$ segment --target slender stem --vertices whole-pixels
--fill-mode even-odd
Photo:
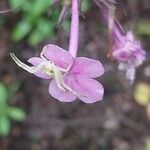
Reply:
[[[108,52],[107,57],[113,60],[114,58],[113,57],[113,53],[112,55],[113,51],[112,47],[113,45],[113,38],[112,40],[113,33],[114,23],[115,11],[115,7],[111,6],[113,7],[110,6],[110,9],[108,6],[108,41],[109,45],[108,48]]]
[[[78,0],[72,0],[72,11],[71,26],[70,37],[69,50],[70,54],[74,57],[76,57],[78,48],[78,44],[79,32],[79,17],[78,4]]]
[[[64,5],[61,12],[58,20],[58,24],[60,24],[63,20],[66,14],[66,11],[68,7],[68,5]]]

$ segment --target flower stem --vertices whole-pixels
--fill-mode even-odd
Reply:
[[[69,46],[69,50],[70,54],[74,57],[76,57],[78,48],[78,44],[79,32],[79,15],[78,4],[78,0],[72,0],[72,13],[71,24],[70,39]]]
[[[113,48],[113,38],[112,40],[113,32],[114,25],[115,11],[115,7],[111,6],[110,5],[110,9],[108,6],[108,44],[109,42],[107,57],[111,59],[112,61],[114,59],[113,56],[112,52],[113,54],[112,46]]]

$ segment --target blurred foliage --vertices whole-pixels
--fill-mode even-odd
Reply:
[[[21,109],[17,107],[9,106],[8,104],[8,100],[14,96],[14,95],[18,89],[19,88],[19,84],[16,82],[14,83],[7,88],[6,88],[4,84],[0,83],[0,136],[7,136],[9,133],[11,126],[11,121],[10,119],[17,121],[22,121],[24,120],[26,116],[25,112]]]
[[[145,150],[150,150],[150,139],[149,137],[146,141],[146,143]]]
[[[14,28],[12,32],[12,39],[15,41],[19,41],[25,38],[27,38],[28,43],[32,46],[34,46],[38,44],[44,40],[48,38],[52,39],[55,35],[55,25],[57,22],[59,15],[60,11],[59,8],[55,9],[49,17],[47,13],[52,4],[52,0],[9,0],[9,5],[10,3],[11,8],[17,8],[16,11],[19,14],[17,15],[21,14],[21,17],[19,21]]]
[[[21,13],[21,17],[19,21],[14,28],[12,32],[12,39],[17,42],[25,38],[26,38],[29,44],[29,45],[34,46],[38,44],[47,38],[50,39],[54,38],[56,34],[55,29],[60,13],[60,9],[58,8],[52,9],[53,0],[9,0],[9,5],[10,3],[11,8],[16,9],[17,14],[20,15]],[[90,0],[83,0],[81,6],[81,11],[83,12],[87,12],[90,8]],[[66,30],[68,30],[70,25],[69,21],[67,20],[65,20],[62,25],[62,27]],[[50,14],[49,16],[47,15]]]
[[[81,6],[81,10],[83,13],[87,12],[90,8],[90,0],[82,0]]]
[[[150,22],[146,21],[141,21],[137,24],[136,29],[136,33],[140,35],[145,35],[150,36]]]
[[[138,83],[135,88],[134,97],[136,101],[139,105],[144,106],[146,111],[149,118],[150,120],[150,85],[146,83]]]

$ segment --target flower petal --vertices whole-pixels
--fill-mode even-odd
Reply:
[[[44,61],[40,58],[38,57],[33,57],[31,58],[27,61],[33,65],[33,66],[37,66]],[[37,71],[39,72],[35,73],[35,75],[41,78],[47,79],[51,79],[48,75],[41,71]]]
[[[52,96],[60,101],[65,102],[71,102],[73,101],[78,97],[69,91],[64,92],[58,88],[57,84],[56,84],[55,80],[52,80],[50,83],[49,88],[49,92],[51,96]]]
[[[91,59],[84,57],[79,57],[74,60],[74,64],[72,68],[72,72],[76,74],[81,74],[85,76],[90,78],[94,78],[100,76],[104,73],[104,69],[101,63],[100,62],[100,61],[92,59]]]
[[[132,42],[134,42],[134,36],[132,32],[133,31],[128,31],[126,36],[126,40],[128,40]]]
[[[126,73],[126,79],[130,81],[130,84],[133,84],[135,77],[135,68],[131,68],[127,70]]]
[[[45,57],[49,60],[51,61],[56,65],[65,69],[67,69],[73,62],[73,58],[70,53],[63,49],[55,45],[49,44],[44,47],[42,52]]]
[[[72,81],[70,85],[69,85],[75,92],[79,94],[78,98],[82,101],[86,103],[94,103],[94,102],[102,100],[104,92],[104,89],[102,85],[97,81],[93,79],[88,78],[85,76],[79,75],[71,76],[70,74],[70,77]],[[68,76],[66,76],[66,81],[69,80],[70,80]]]
[[[118,61],[123,62],[127,61],[129,58],[131,54],[129,53],[131,52],[125,51],[126,50],[119,48],[121,49],[114,50],[113,53],[113,57],[117,59]]]

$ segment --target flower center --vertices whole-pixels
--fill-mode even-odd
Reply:
[[[54,77],[54,71],[53,67],[48,64],[49,65],[45,65],[43,68],[44,73],[51,77]]]

